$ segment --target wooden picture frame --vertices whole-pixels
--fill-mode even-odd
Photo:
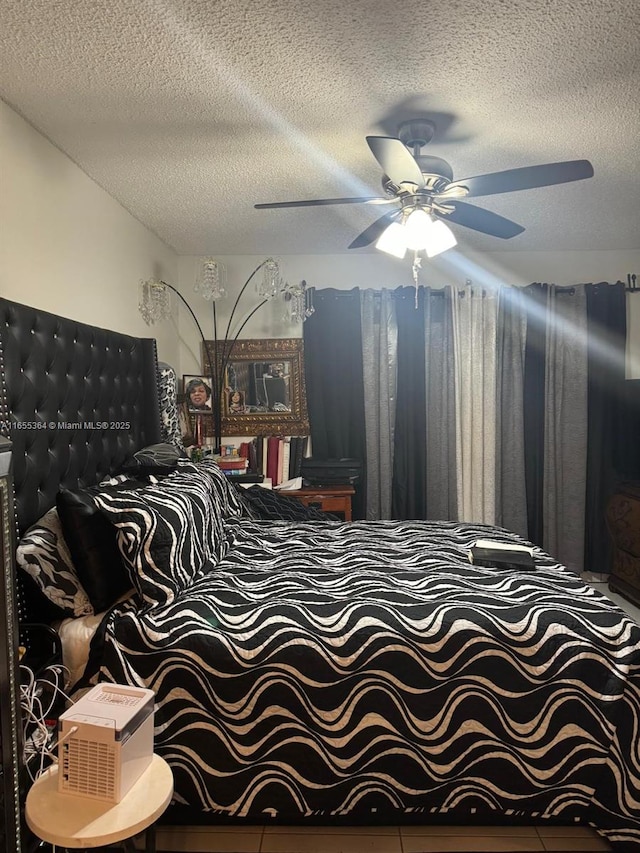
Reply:
[[[209,372],[209,358],[212,365],[225,364],[221,406],[222,435],[307,435],[309,431],[304,374],[303,340],[296,338],[281,339],[250,339],[238,340],[233,343],[218,341],[216,354],[216,341],[204,341],[202,345],[202,366],[204,376]],[[240,398],[232,397],[233,392],[239,392]]]
[[[197,414],[209,416],[213,416],[212,402],[211,398],[212,394],[213,382],[212,378],[206,375],[187,374],[183,376],[182,380],[183,384],[183,392],[186,408],[189,415],[193,415]]]

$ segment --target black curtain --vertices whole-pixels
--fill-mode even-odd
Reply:
[[[623,282],[612,285],[604,283],[586,285],[588,345],[588,414],[587,477],[585,530],[585,570],[596,572],[611,572],[610,544],[605,521],[606,504],[619,482],[627,476],[624,463],[626,444],[624,425],[629,415],[625,382],[626,296]]]
[[[354,518],[365,518],[366,450],[360,297],[359,289],[348,291],[330,289],[314,290],[313,301],[315,312],[303,325],[305,376],[313,455],[315,459],[353,458],[361,461],[362,469],[352,504]]]
[[[398,519],[422,519],[427,517],[426,496],[426,391],[424,307],[425,288],[419,288],[417,294],[413,287],[400,287],[394,293],[397,323],[397,392],[391,517]]]

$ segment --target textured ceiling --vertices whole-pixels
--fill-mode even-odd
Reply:
[[[0,96],[70,157],[133,214],[180,254],[320,254],[345,252],[352,239],[381,213],[379,208],[363,205],[255,211],[253,203],[313,198],[380,194],[380,170],[365,141],[366,134],[395,136],[399,120],[426,115],[436,120],[436,136],[426,151],[449,161],[456,179],[514,167],[581,158],[591,160],[596,176],[586,181],[472,200],[525,226],[526,232],[506,242],[456,226],[459,243],[478,250],[640,249],[640,6],[633,0],[430,0],[131,0],[0,0],[3,46],[0,55]]]

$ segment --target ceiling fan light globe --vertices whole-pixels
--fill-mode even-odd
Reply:
[[[427,212],[420,208],[415,208],[407,217],[404,223],[404,227],[406,246],[413,251],[426,250],[429,234],[433,225],[433,221]]]
[[[392,222],[382,233],[375,244],[377,249],[401,259],[406,255],[407,246],[404,226],[398,222]]]
[[[457,241],[449,226],[440,220],[437,220],[432,222],[427,235],[427,242],[425,248],[426,254],[430,259],[457,245]]]

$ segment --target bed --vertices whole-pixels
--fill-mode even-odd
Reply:
[[[526,545],[508,530],[453,522],[338,522],[316,517],[284,520],[259,514],[210,459],[196,464],[178,456],[159,476],[135,470],[107,479],[163,436],[146,427],[127,439],[127,448],[96,443],[95,476],[80,479],[50,468],[46,496],[34,503],[30,481],[16,469],[19,515],[23,535],[55,505],[61,487],[89,495],[89,517],[112,536],[118,550],[119,594],[101,615],[81,613],[87,603],[72,594],[67,600],[77,619],[94,618],[96,630],[79,688],[100,679],[149,687],[156,692],[155,748],[173,767],[177,804],[206,820],[375,823],[402,822],[526,822],[589,823],[621,850],[637,850],[640,842],[640,628],[611,602],[536,547],[533,571],[472,566],[467,552],[478,538]],[[135,372],[142,400],[158,377],[152,360]],[[7,398],[15,400],[15,378],[6,370]],[[30,309],[21,309],[23,322],[34,322]]]

